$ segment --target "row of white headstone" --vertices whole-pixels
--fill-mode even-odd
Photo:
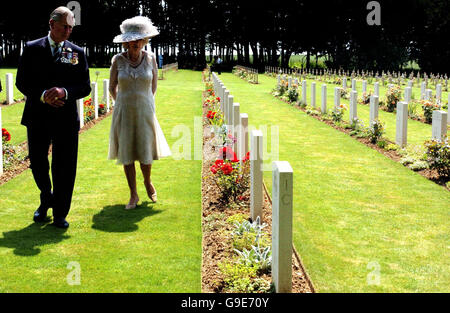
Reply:
[[[91,82],[91,94],[92,102],[94,106],[95,110],[95,119],[99,118],[98,117],[98,110],[99,106],[98,97],[98,88],[96,82]],[[109,93],[109,79],[103,79],[103,100],[106,105],[106,111],[109,112],[111,105]],[[75,102],[77,103],[77,108],[79,116],[80,124],[81,129],[84,125],[84,99],[79,99]],[[7,99],[12,93],[12,74],[8,73],[7,75]],[[2,140],[0,140],[0,175],[2,175],[4,171],[3,168],[3,149]],[[2,123],[1,106],[0,109],[0,129],[2,129]],[[8,94],[9,89],[11,93]],[[111,104],[114,105],[114,103]]]
[[[407,146],[408,104],[411,100],[412,87],[405,87],[404,100],[397,103],[396,122],[396,144],[402,147]],[[447,124],[450,123],[450,117],[448,113],[442,110],[434,110],[432,118],[432,139],[440,140],[447,135]],[[375,83],[374,94],[370,98],[370,126],[378,119],[379,97],[379,87],[378,83]],[[352,89],[350,95],[349,122],[351,123],[358,118],[357,111],[357,103],[358,95],[356,89],[356,80],[352,80]],[[327,85],[322,83],[321,96],[322,94],[321,109],[322,114],[327,112]],[[316,82],[311,82],[311,106],[316,108]],[[306,106],[307,102],[306,94],[307,92],[307,84],[306,80],[302,80],[302,101]],[[340,105],[340,87],[335,87],[334,100],[335,108]],[[292,82],[298,86],[297,78],[293,80],[290,76],[288,79],[288,87],[292,86]],[[363,92],[367,92],[367,85],[363,82]],[[277,75],[278,85],[281,83],[281,76]],[[343,82],[343,87],[345,86],[346,82]]]
[[[91,82],[91,95],[92,103],[94,106],[94,119],[97,119],[99,117],[98,113],[99,109],[98,90],[97,82]],[[109,90],[109,79],[103,79],[103,100],[106,106],[106,112],[109,113],[111,106],[114,106],[114,101],[111,102]],[[81,129],[84,125],[84,99],[79,99],[75,102],[77,102],[77,107],[79,116],[80,124]]]
[[[276,292],[284,293],[292,291],[292,255],[293,251],[292,247],[293,171],[288,161],[274,161],[273,165],[272,178],[273,182],[272,193],[272,277]],[[227,129],[231,129],[237,140],[234,147],[237,151],[238,158],[242,160],[248,150],[248,115],[244,113],[240,113],[240,105],[233,102],[234,98],[226,88],[217,75],[213,72],[212,77],[215,94],[220,97],[220,108],[224,114],[224,118]],[[264,198],[263,189],[263,135],[261,130],[253,130],[250,135],[250,213],[252,220],[256,220],[258,215],[262,221],[262,211]]]

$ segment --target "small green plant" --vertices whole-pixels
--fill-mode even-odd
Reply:
[[[234,292],[246,292],[244,293],[254,292],[260,290],[261,281],[257,279],[257,273],[258,269],[257,266],[252,265],[250,266],[238,262],[227,261],[218,263],[219,269],[223,276],[226,287],[229,291]]]
[[[344,111],[346,108],[344,104],[340,104],[339,106],[335,106],[331,112],[331,117],[332,119],[335,123],[340,122],[341,122],[343,117]]]
[[[393,86],[387,90],[386,95],[386,110],[389,112],[393,112],[397,105],[398,101],[400,101],[401,95],[401,91],[400,87],[396,86]]]
[[[258,246],[252,246],[250,250],[245,249],[242,251],[235,249],[235,251],[239,256],[239,262],[248,266],[256,266],[261,272],[265,273],[270,272],[272,259],[271,250],[271,246],[263,247]]]
[[[366,133],[370,140],[370,142],[374,144],[377,143],[384,133],[384,124],[380,121],[377,119],[376,118],[366,130]]]
[[[241,213],[236,213],[238,214],[234,214],[227,218],[227,220],[226,220],[228,224],[233,225],[236,223],[241,223],[247,219],[246,215]]]
[[[289,89],[287,94],[288,98],[288,101],[291,103],[295,103],[298,99],[298,91],[296,83],[295,85],[294,83],[290,89]]]
[[[448,136],[440,140],[433,139],[425,141],[424,145],[426,149],[427,160],[431,169],[435,169],[438,173],[440,177],[450,178],[450,148],[448,140]]]
[[[436,104],[428,100],[422,100],[421,103],[422,103],[422,107],[425,120],[426,123],[431,123],[432,121],[432,119],[433,111],[438,110],[439,110],[439,105]]]
[[[395,144],[387,144],[387,147],[386,145],[385,150],[392,151],[397,151],[399,148],[399,146]]]

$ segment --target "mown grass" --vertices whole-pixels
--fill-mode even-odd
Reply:
[[[154,204],[147,198],[138,165],[138,190],[142,203],[136,210],[124,211],[124,205],[129,201],[129,193],[122,167],[107,159],[108,141],[111,116],[80,136],[80,143],[77,178],[71,210],[68,219],[70,226],[66,232],[47,224],[36,224],[32,222],[32,215],[38,204],[39,195],[29,170],[0,187],[0,253],[1,257],[0,292],[200,292],[201,252],[201,160],[175,160],[171,157],[156,161],[152,170],[152,178],[158,193],[158,203]],[[158,119],[171,147],[179,140],[180,134],[172,134],[172,130],[181,124],[192,132],[193,126],[193,116],[201,116],[201,76],[200,72],[180,71],[168,75],[168,80],[160,81],[156,100]],[[81,285],[68,285],[67,276],[71,277],[75,268],[68,268],[71,261],[80,264]],[[171,118],[176,111],[177,119]]]
[[[223,73],[220,77],[236,102],[240,103],[240,113],[249,113],[249,123],[256,128],[266,127],[269,131],[265,137],[268,147],[266,154],[271,153],[271,127],[279,127],[279,155],[264,161],[270,166],[271,161],[280,160],[289,161],[294,171],[294,225],[293,234],[294,242],[315,285],[320,292],[448,292],[450,284],[448,243],[450,238],[449,224],[450,198],[448,191],[346,135],[317,120],[301,111],[273,97],[270,92],[274,85],[274,79],[260,75],[260,85],[252,85],[228,73]],[[264,181],[272,191],[272,175],[270,171],[264,171]],[[371,279],[379,268],[379,284],[373,284]]]

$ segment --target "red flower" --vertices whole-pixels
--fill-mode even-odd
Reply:
[[[214,174],[216,174],[218,170],[218,167],[214,165],[210,167],[210,171]]]
[[[221,168],[221,169],[225,175],[230,175],[233,170],[233,168],[231,164],[229,163],[225,163]]]
[[[4,128],[2,128],[2,139],[3,137],[5,141],[9,141],[11,140],[11,136],[9,132]]]
[[[224,162],[223,160],[219,159],[215,161],[215,166],[222,166]]]
[[[219,103],[220,101],[220,97],[217,97],[216,99]]]
[[[232,160],[236,160],[237,158],[236,154],[235,153],[230,147],[224,147],[221,149],[222,154],[222,158],[225,159]]]
[[[103,104],[99,104],[100,109],[104,109],[105,105]]]
[[[248,161],[250,158],[250,150],[248,153],[247,151],[244,161]]]

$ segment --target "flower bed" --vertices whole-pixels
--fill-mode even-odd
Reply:
[[[207,84],[203,97],[203,117],[204,125],[202,178],[202,220],[203,238],[202,291],[222,293],[231,292],[245,292],[260,293],[273,292],[271,273],[271,201],[267,191],[264,196],[262,215],[262,221],[250,221],[250,169],[249,154],[240,162],[231,147],[236,139],[230,137],[223,125],[215,124],[214,117],[221,114],[215,94]],[[300,261],[293,253],[293,292],[313,292],[313,287],[304,271]]]

